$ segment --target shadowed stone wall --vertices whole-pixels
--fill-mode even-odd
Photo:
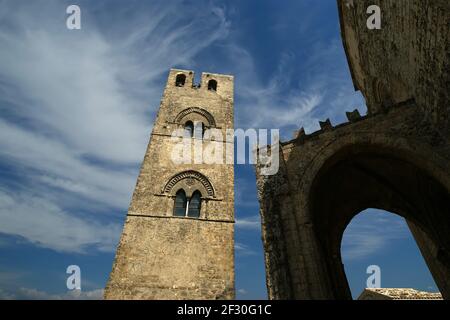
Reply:
[[[365,1],[339,0],[338,4],[343,42],[355,86],[365,97],[368,108],[368,115],[361,116],[358,111],[347,112],[348,122],[334,127],[328,119],[320,123],[321,130],[308,135],[300,128],[293,140],[280,144],[280,171],[274,176],[261,176],[260,165],[256,165],[258,190],[265,256],[268,294],[270,299],[352,299],[341,258],[340,246],[344,230],[354,216],[367,208],[383,209],[397,214],[405,218],[444,298],[450,300],[450,149],[448,116],[449,112],[449,40],[450,3],[446,1],[401,0]],[[382,13],[382,30],[370,30],[366,27],[367,7],[378,3]]]

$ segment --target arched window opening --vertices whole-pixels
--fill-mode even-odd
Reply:
[[[203,122],[196,122],[195,125],[194,130],[194,134],[193,136],[198,139],[203,139],[204,134],[205,130],[205,126]]]
[[[186,75],[182,74],[178,74],[176,77],[176,81],[175,85],[178,87],[183,87],[185,84],[186,79]]]
[[[194,125],[192,121],[187,121],[185,124],[184,128],[185,132],[185,137],[193,137],[194,133]]]
[[[201,203],[201,195],[199,191],[195,191],[192,196],[189,202],[188,209],[188,215],[189,217],[198,218],[200,217]]]
[[[215,80],[210,80],[208,83],[208,90],[215,91],[217,91],[217,81]]]
[[[174,212],[174,216],[178,216],[182,217],[186,216],[187,200],[185,192],[183,189],[179,189],[181,190],[177,191],[175,199]]]
[[[174,204],[174,210],[173,215],[179,217],[187,217],[198,218],[200,217],[201,203],[201,194],[198,190],[193,193],[191,198],[187,198],[184,189],[179,189],[176,194]]]

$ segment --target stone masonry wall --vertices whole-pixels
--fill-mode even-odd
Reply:
[[[194,84],[194,72],[187,70],[171,69],[157,117],[133,195],[111,275],[105,291],[105,299],[234,299],[234,169],[232,163],[215,164],[174,164],[171,154],[180,141],[171,137],[175,129],[182,129],[187,121],[202,121],[207,128],[214,128],[223,133],[223,139],[218,138],[207,140],[192,138],[189,145],[200,143],[205,148],[213,146],[233,149],[233,142],[224,141],[226,129],[233,129],[233,77],[220,74],[202,73],[200,85]],[[197,189],[202,195],[200,218],[177,217],[173,216],[175,194],[180,188],[184,189],[188,197]],[[176,76],[183,73],[186,77],[185,86],[176,86]],[[217,91],[208,90],[207,83],[213,79],[217,81]]]

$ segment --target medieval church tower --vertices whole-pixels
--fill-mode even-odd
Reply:
[[[160,107],[130,205],[111,274],[105,292],[105,299],[234,299],[234,171],[232,161],[219,163],[207,164],[203,162],[178,164],[173,161],[173,151],[179,141],[171,136],[176,129],[183,130],[190,145],[201,143],[204,149],[213,144],[223,151],[233,147],[233,142],[226,142],[226,129],[233,129],[233,76],[202,73],[200,85],[194,85],[194,73],[190,71],[171,69]],[[205,134],[206,129],[215,129],[222,133],[223,138],[208,138]]]

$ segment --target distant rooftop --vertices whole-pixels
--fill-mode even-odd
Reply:
[[[421,291],[410,288],[366,288],[361,294],[358,298],[358,300],[443,300],[441,293],[437,292],[429,292]]]

